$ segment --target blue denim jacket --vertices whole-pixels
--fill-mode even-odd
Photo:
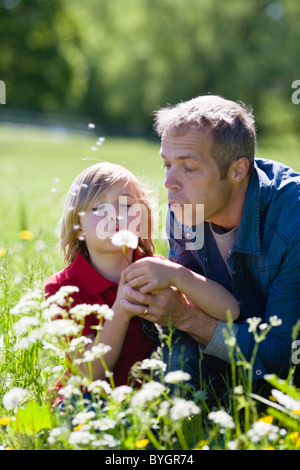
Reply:
[[[269,318],[274,315],[282,320],[282,324],[271,329],[265,340],[260,343],[254,364],[254,379],[262,378],[265,373],[275,373],[281,376],[286,376],[290,363],[292,329],[300,316],[300,175],[281,163],[263,159],[256,159],[255,168],[248,186],[242,215],[233,247],[227,259],[232,272],[231,277],[220,255],[208,223],[204,222],[204,242],[202,248],[195,250],[186,250],[187,240],[183,234],[181,239],[174,239],[174,214],[170,212],[170,246],[169,259],[185,266],[221,284],[233,293],[240,305],[241,312],[240,317],[234,325],[234,329],[238,345],[247,360],[251,360],[254,344],[253,334],[248,331],[249,327],[246,318],[261,317],[263,322],[269,323]],[[226,324],[219,321],[215,334],[203,352],[228,361],[228,351],[221,333]]]

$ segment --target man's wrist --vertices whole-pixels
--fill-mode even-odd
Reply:
[[[191,336],[200,344],[205,347],[209,344],[214,334],[218,324],[218,320],[208,315],[201,309],[193,304],[189,304],[188,308],[186,310],[186,314],[182,320],[182,322],[179,327],[180,330],[183,331]]]

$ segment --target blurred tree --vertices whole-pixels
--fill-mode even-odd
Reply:
[[[298,132],[300,127],[300,108],[291,101],[293,81],[299,79],[300,61],[299,51],[300,33],[298,22],[300,11],[299,0],[252,0],[248,3],[237,0],[110,0],[25,0],[0,0],[1,29],[0,79],[7,83],[7,102],[15,107],[84,113],[106,124],[152,127],[152,112],[160,106],[208,93],[219,94],[233,100],[239,100],[253,106],[261,132]],[[14,8],[3,8],[11,2],[19,4]]]
[[[86,91],[88,68],[85,57],[80,51],[80,40],[77,34],[77,26],[65,12],[62,0],[0,0],[0,41],[1,45],[0,64],[0,77],[6,83],[7,99],[7,105],[12,108],[31,110],[53,111],[57,112],[68,109],[78,109],[78,105]]]

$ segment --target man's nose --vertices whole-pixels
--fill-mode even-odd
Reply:
[[[167,171],[165,183],[165,187],[170,190],[179,189],[181,186],[180,180],[179,180],[177,172],[175,168],[171,168]]]

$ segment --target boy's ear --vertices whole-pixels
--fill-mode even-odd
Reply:
[[[250,164],[248,159],[245,157],[240,157],[230,165],[230,175],[233,183],[234,182],[240,182],[246,178],[248,174]]]

